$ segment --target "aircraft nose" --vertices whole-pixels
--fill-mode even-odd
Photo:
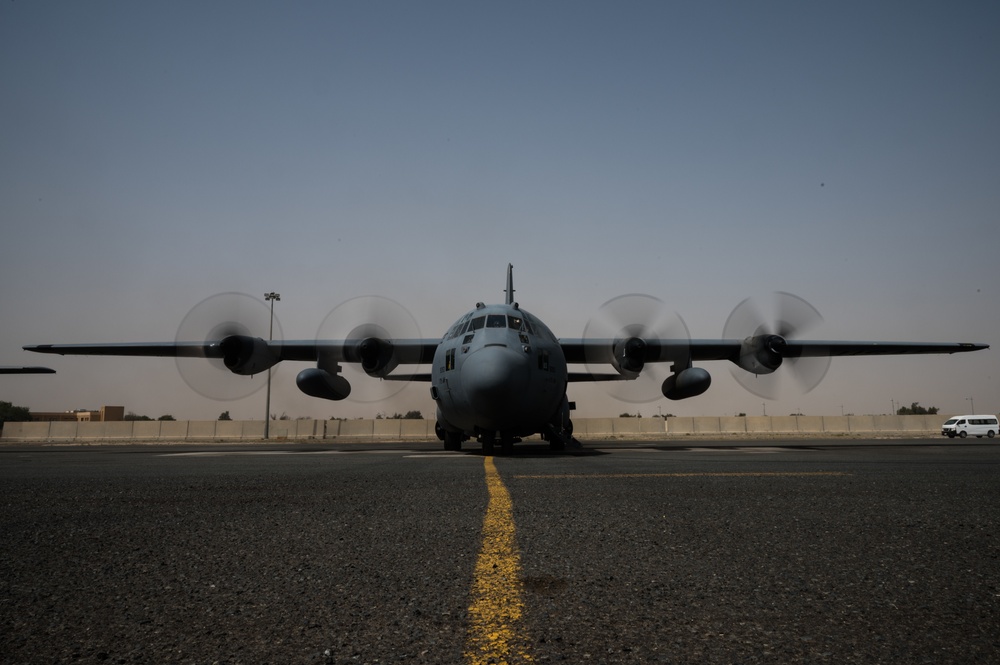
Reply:
[[[503,346],[487,346],[471,354],[463,363],[462,378],[470,404],[477,414],[496,420],[502,419],[516,409],[518,400],[524,395],[529,383],[530,374],[526,353]]]

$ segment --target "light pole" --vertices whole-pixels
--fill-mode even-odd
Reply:
[[[264,435],[265,440],[269,438],[270,404],[271,382],[271,369],[269,366],[268,370],[266,394],[265,424]],[[270,314],[269,337],[269,343],[273,338],[273,317],[274,301],[280,301],[280,294],[273,292],[269,292],[264,295],[266,301],[270,301]]]
[[[974,404],[974,398],[970,397],[965,399],[970,402],[971,407],[971,411],[974,415],[975,411]]]

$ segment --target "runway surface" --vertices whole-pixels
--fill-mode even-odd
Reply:
[[[590,662],[601,663],[1000,663],[1000,445],[988,442],[921,441],[622,442],[590,444],[577,454],[550,454],[541,446],[526,446],[509,458],[443,452],[433,444],[214,446],[122,446],[90,448],[0,447],[0,663],[381,663]]]

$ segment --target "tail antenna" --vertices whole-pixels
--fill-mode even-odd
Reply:
[[[507,270],[506,297],[506,305],[514,305],[514,293],[515,291],[513,287],[512,274],[513,266],[509,262]]]

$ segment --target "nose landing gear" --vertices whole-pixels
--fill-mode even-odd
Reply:
[[[500,432],[499,440],[500,444],[500,456],[512,456],[514,443],[518,443],[522,440],[508,432]],[[478,440],[482,445],[482,450],[485,455],[494,455],[497,437],[497,433],[492,431],[486,431],[479,434]]]

